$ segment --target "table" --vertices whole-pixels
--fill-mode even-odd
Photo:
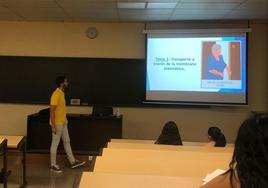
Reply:
[[[83,172],[79,187],[80,188],[138,188],[136,187],[143,188],[167,188],[165,187],[172,188],[196,188],[202,185],[202,180],[200,178],[182,177],[161,176],[143,175],[116,174],[111,173],[107,173]]]
[[[7,188],[7,179],[10,173],[11,172],[7,170],[7,140],[5,139],[0,138],[0,155],[3,156],[3,166],[0,173],[0,182],[3,183],[3,187],[6,188]]]
[[[20,188],[26,187],[27,183],[26,178],[26,137],[24,136],[12,136],[0,135],[0,139],[3,139],[7,140],[7,149],[10,150],[17,150],[21,153],[22,157],[22,165],[23,169],[22,184],[21,183]]]

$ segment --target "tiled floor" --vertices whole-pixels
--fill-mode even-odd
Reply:
[[[33,188],[78,188],[80,179],[83,171],[91,171],[92,167],[92,162],[88,161],[85,166],[75,169],[71,169],[67,159],[65,155],[58,155],[57,160],[58,164],[63,168],[64,172],[59,174],[54,172],[51,172],[49,168],[49,154],[27,154],[27,178],[28,186],[26,187]],[[11,170],[11,174],[8,179],[8,188],[17,188],[21,184],[22,180],[22,172],[21,159],[18,153],[8,153],[8,169]],[[80,160],[87,160],[89,156],[75,156]],[[2,158],[0,162],[0,166],[2,169]]]

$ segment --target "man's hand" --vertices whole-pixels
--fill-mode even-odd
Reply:
[[[56,126],[55,125],[51,125],[52,133],[55,134],[56,134]]]
[[[215,75],[217,75],[221,77],[225,76],[224,75],[224,74],[214,69],[213,70],[209,70],[209,72]]]

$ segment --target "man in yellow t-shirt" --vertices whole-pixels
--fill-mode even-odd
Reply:
[[[70,144],[70,139],[69,137],[67,124],[68,122],[66,116],[66,111],[65,96],[64,92],[68,86],[68,82],[66,77],[64,76],[60,76],[56,78],[57,89],[53,92],[53,93],[51,97],[50,104],[50,122],[52,133],[52,141],[50,150],[51,164],[51,170],[55,171],[56,172],[63,172],[63,170],[57,165],[56,160],[57,149],[61,138],[62,138],[63,144],[69,161],[71,165],[71,168],[75,168],[84,165],[85,163],[74,158],[72,150]]]

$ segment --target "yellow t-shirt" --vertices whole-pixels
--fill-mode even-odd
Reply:
[[[56,106],[55,115],[55,125],[66,125],[67,123],[66,112],[65,95],[63,91],[61,89],[57,88],[53,93],[51,97],[50,104],[51,105]]]

